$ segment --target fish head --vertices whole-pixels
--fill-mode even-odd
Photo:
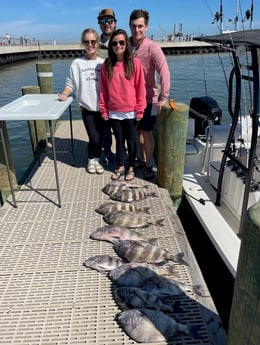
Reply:
[[[103,259],[102,260],[101,256],[97,255],[98,256],[89,257],[86,261],[85,259],[84,264],[86,267],[93,268],[97,267],[101,263]]]

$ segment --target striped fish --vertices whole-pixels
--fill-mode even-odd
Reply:
[[[119,189],[110,195],[110,198],[113,200],[117,201],[126,202],[130,203],[135,201],[139,201],[143,200],[148,197],[157,197],[156,193],[153,192],[149,193],[148,193],[144,190],[140,188],[136,189],[132,188],[131,189],[127,188],[122,188],[120,189]]]
[[[118,255],[124,260],[128,262],[141,262],[161,264],[165,263],[167,261],[173,261],[182,264],[187,264],[183,259],[184,254],[182,253],[175,254],[171,254],[167,251],[153,244],[144,241],[132,240],[123,240],[118,242],[114,244],[114,248]]]
[[[107,242],[115,243],[120,240],[127,240],[125,239],[133,240],[141,240],[145,241],[146,239],[139,233],[133,230],[124,227],[113,225],[108,225],[101,227],[97,228],[94,232],[90,234],[90,239],[109,241]],[[155,237],[154,239],[150,239],[147,241],[151,242],[155,242],[156,241]]]
[[[84,265],[89,268],[94,269],[100,272],[107,272],[112,270],[122,265],[123,263],[123,261],[121,259],[107,255],[97,255],[93,256],[84,261]]]
[[[103,187],[102,190],[104,193],[110,196],[118,191],[124,190],[139,189],[146,189],[150,186],[148,185],[144,185],[136,184],[132,182],[124,181],[111,181]]]
[[[103,217],[104,221],[109,224],[112,225],[116,225],[128,228],[139,228],[146,227],[150,225],[154,225],[159,226],[163,225],[163,223],[164,219],[153,220],[150,216],[143,214],[139,213],[135,213],[124,211],[113,211],[115,212],[106,213]]]
[[[95,209],[96,212],[101,214],[103,215],[110,212],[115,211],[119,211],[119,210],[137,213],[137,212],[150,213],[150,208],[148,207],[139,207],[133,204],[118,202],[110,201],[106,201],[108,202],[105,202]]]
[[[162,265],[157,265],[153,264],[143,263],[129,262],[131,263],[124,263],[121,265],[114,268],[110,273],[110,279],[116,282],[119,278],[124,276],[126,272],[130,271],[134,272],[133,268],[134,269],[136,269],[137,275],[140,271],[141,272],[142,280],[143,282],[143,277],[145,277],[145,279],[152,278],[155,276],[159,275],[166,276],[171,276],[176,275],[175,266],[175,265],[168,266]]]

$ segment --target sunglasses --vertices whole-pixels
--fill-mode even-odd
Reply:
[[[103,25],[108,24],[112,24],[114,21],[114,19],[111,18],[107,19],[102,19],[98,22]]]
[[[126,45],[126,41],[122,40],[118,41],[114,41],[111,43],[113,47],[115,47],[119,44],[121,46],[125,46]]]
[[[87,45],[92,45],[93,46],[98,42],[95,40],[83,40],[83,43]]]

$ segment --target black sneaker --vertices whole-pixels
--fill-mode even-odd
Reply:
[[[144,178],[144,179],[149,180],[151,180],[155,178],[155,174],[153,170],[153,167],[145,167]]]

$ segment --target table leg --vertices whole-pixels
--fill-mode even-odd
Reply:
[[[73,159],[73,166],[75,166],[75,160],[74,145],[73,130],[72,120],[72,116],[71,105],[69,107],[70,126],[71,142],[72,157]]]
[[[37,125],[36,120],[33,121],[34,125],[35,137],[37,145],[37,149],[38,161],[40,167],[41,165],[40,151],[39,144],[38,136]]]
[[[56,183],[57,188],[58,202],[58,206],[61,207],[61,203],[60,190],[59,183],[58,172],[57,165],[56,154],[55,141],[53,133],[52,122],[53,121],[49,120],[49,126],[51,139],[52,145],[53,157],[55,173]]]

